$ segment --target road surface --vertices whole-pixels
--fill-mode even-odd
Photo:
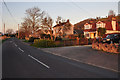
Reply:
[[[25,44],[21,41],[15,38],[12,38],[6,41],[2,44],[2,78],[116,78],[118,77],[117,72],[115,72],[100,68],[86,64],[85,64],[71,60],[63,58],[64,57],[57,56],[49,53],[43,52],[43,51],[39,49]]]

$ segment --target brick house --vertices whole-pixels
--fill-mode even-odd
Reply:
[[[102,28],[106,28],[106,33],[104,34],[109,34],[120,33],[120,26],[117,21],[115,17],[113,17],[111,21],[100,21],[92,23],[88,23],[84,24],[84,35],[88,38],[93,38],[98,37],[98,34],[97,29],[101,27]]]
[[[84,26],[84,35],[88,38],[94,38],[96,34],[96,24],[94,23],[86,23]]]
[[[70,35],[74,34],[74,27],[69,21],[68,19],[66,22],[60,23],[54,26],[53,29],[53,35],[57,37],[62,37],[63,35],[63,33],[66,37]],[[66,24],[69,24],[70,25],[69,30],[68,28],[65,32],[64,28]]]

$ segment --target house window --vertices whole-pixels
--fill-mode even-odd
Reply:
[[[91,27],[91,25],[85,25],[85,29],[90,29]]]
[[[78,33],[74,30],[73,33],[76,34]]]
[[[97,23],[97,28],[101,28],[99,27],[104,28],[105,28],[105,23]]]
[[[86,34],[86,37],[89,37],[89,34]]]

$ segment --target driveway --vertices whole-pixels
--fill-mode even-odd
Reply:
[[[116,71],[117,73],[118,69],[118,54],[116,54],[105,52],[92,49],[91,46],[73,46],[71,47],[64,47],[48,48],[39,48],[42,50],[46,52],[47,52],[60,56],[70,59],[75,60],[79,62],[85,63],[88,64],[99,67],[106,69],[113,70],[111,71]]]

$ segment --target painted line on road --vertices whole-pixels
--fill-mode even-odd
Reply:
[[[24,52],[21,48],[17,48],[21,51]]]
[[[10,41],[11,44],[13,41]]]
[[[30,55],[28,55],[29,57],[41,64],[47,68],[51,68],[45,64],[37,59]]]
[[[47,51],[40,49],[41,50],[45,52],[53,54],[59,56],[63,57],[67,59],[73,60],[79,62],[86,64],[87,64],[98,67],[109,70],[116,72],[120,72],[120,71],[113,69],[101,66],[94,64],[86,62],[85,62],[75,59],[64,56],[58,54],[52,53],[54,52]]]
[[[17,44],[14,43],[14,44],[17,48]]]
[[[16,43],[15,46],[17,47]]]

